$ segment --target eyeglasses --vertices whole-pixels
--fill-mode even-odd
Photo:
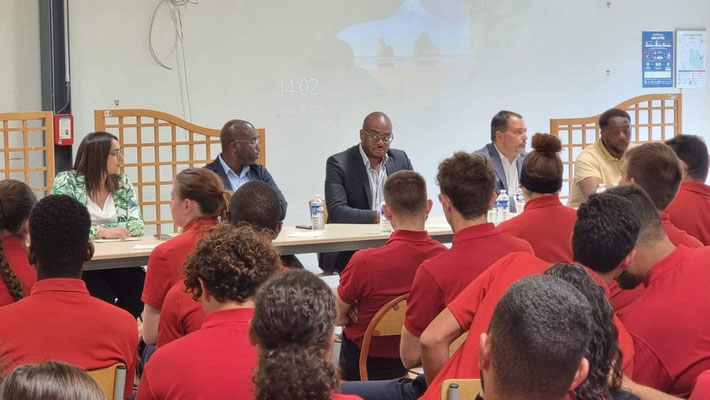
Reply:
[[[249,140],[242,140],[236,139],[231,141],[230,143],[246,143],[252,145],[250,146],[255,146],[259,143],[259,139],[258,136],[256,136]]]
[[[122,156],[122,152],[121,149],[115,149],[117,150],[110,151],[109,154],[117,158]]]
[[[366,133],[366,137],[369,141],[373,143],[377,143],[380,139],[381,140],[385,143],[391,143],[394,137],[393,135],[383,135],[373,134],[367,131],[365,131]]]

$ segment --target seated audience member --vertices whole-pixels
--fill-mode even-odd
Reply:
[[[496,174],[495,190],[498,195],[501,190],[506,190],[512,199],[519,186],[522,167],[526,155],[525,150],[527,138],[527,129],[521,115],[514,112],[502,110],[495,115],[491,122],[491,143],[474,152],[489,158]],[[515,202],[510,201],[510,212],[516,212]]]
[[[281,229],[279,199],[276,192],[266,183],[259,181],[252,181],[246,183],[234,192],[230,201],[228,209],[229,221],[232,225],[248,224],[255,230],[263,232],[271,239],[275,239]],[[206,315],[200,301],[192,298],[192,294],[187,290],[182,279],[172,286],[166,295],[161,311],[158,329],[158,347],[198,329],[202,326]],[[282,262],[285,266],[297,268],[304,268],[295,256],[282,256]]]
[[[55,178],[52,188],[52,194],[66,194],[76,199],[88,208],[92,222],[90,240],[106,238],[123,238],[142,235],[144,224],[133,187],[128,177],[120,171],[122,156],[120,145],[117,137],[107,132],[92,132],[83,139],[78,148],[74,165],[72,170],[59,172]],[[146,274],[141,267],[134,267],[86,271],[82,277],[92,295],[129,311],[134,317],[138,317],[143,307],[140,298]]]
[[[454,233],[452,248],[423,262],[416,271],[408,301],[408,305],[400,345],[400,356],[405,367],[410,368],[420,364],[419,338],[430,322],[471,282],[496,261],[511,252],[520,251],[534,252],[529,243],[502,232],[491,223],[487,223],[487,213],[495,199],[495,176],[489,158],[457,151],[454,156],[441,162],[438,168],[437,181],[442,192],[439,196],[446,218]]]
[[[676,154],[680,160],[682,175],[682,182],[679,190],[674,199],[666,210],[673,225],[696,238],[705,245],[710,245],[710,186],[705,184],[708,174],[708,149],[702,138],[694,135],[680,135],[666,141]]]
[[[387,176],[401,170],[413,170],[412,164],[404,151],[389,148],[394,137],[392,131],[392,124],[388,116],[381,112],[372,112],[366,116],[359,134],[360,143],[344,151],[328,157],[326,167],[325,190],[325,200],[328,211],[328,223],[378,223],[380,218],[380,205],[383,200],[383,186]],[[347,264],[353,251],[319,254],[319,266],[327,273],[340,272]]]
[[[395,230],[386,244],[381,248],[360,250],[353,256],[341,275],[336,297],[338,305],[338,323],[346,326],[341,339],[340,356],[341,378],[345,380],[360,380],[359,365],[360,350],[365,332],[372,318],[380,308],[396,297],[409,292],[417,269],[423,261],[447,250],[444,245],[432,239],[425,230],[425,222],[433,202],[427,199],[426,182],[420,174],[412,171],[398,171],[388,177],[384,185],[385,215]],[[399,358],[399,337],[372,337],[368,360],[368,376],[370,380],[391,379],[404,376],[407,372]],[[357,309],[355,320],[348,316],[353,310]]]
[[[478,365],[482,371],[483,397],[487,400],[521,400],[525,399],[548,400],[563,400],[568,398],[568,393],[578,387],[587,377],[590,366],[585,354],[592,337],[592,327],[593,319],[591,307],[586,297],[570,284],[552,276],[537,275],[524,278],[513,284],[501,298],[494,310],[488,331],[480,336],[480,355]]]
[[[664,229],[671,242],[676,246],[683,245],[689,247],[701,247],[703,243],[674,226],[669,219],[669,214],[665,211],[677,193],[682,177],[681,170],[678,158],[669,146],[657,142],[643,144],[628,151],[624,156],[625,162],[622,171],[622,184],[634,183],[639,185],[649,196],[660,214]],[[621,290],[616,284],[612,284],[610,288],[612,292],[612,302],[616,310],[620,315],[624,313],[626,308],[642,294],[644,288],[641,284],[634,290],[627,291]]]
[[[589,362],[589,372],[586,379],[573,391],[575,400],[628,399],[635,398],[630,393],[622,389],[622,376],[621,363],[623,354],[618,341],[618,332],[615,322],[614,311],[606,296],[606,289],[595,281],[586,269],[580,265],[559,263],[554,265],[547,270],[544,274],[556,277],[571,284],[583,294],[592,307],[592,338],[585,352],[585,357]]]
[[[201,168],[188,168],[177,174],[173,183],[170,206],[174,224],[184,229],[181,234],[157,246],[150,255],[142,298],[144,304],[142,337],[145,344],[156,344],[158,336],[158,327],[163,301],[170,287],[182,279],[180,269],[207,227],[214,226],[226,210],[229,199],[218,176],[209,170]]]
[[[696,380],[691,394],[688,400],[705,400],[710,399],[710,370],[707,370],[698,376]]]
[[[691,248],[681,245],[677,247],[669,240],[660,218],[648,196],[636,184],[612,189],[599,196],[607,203],[630,199],[642,219],[641,229],[633,257],[613,269],[597,272],[607,280],[613,277],[621,289],[632,289],[642,283],[647,290],[620,317],[634,340],[634,381],[679,397],[686,397],[690,394],[693,383],[699,374],[710,368],[710,309],[701,305],[707,304],[709,298],[710,274],[707,269],[707,261],[710,257],[710,247]],[[606,212],[606,207],[602,207],[598,212]]]
[[[571,190],[568,206],[578,208],[590,195],[595,193],[601,183],[608,188],[618,184],[622,177],[622,169],[624,161],[623,156],[625,152],[633,147],[631,143],[631,127],[629,114],[623,110],[614,108],[608,110],[601,114],[599,119],[600,137],[596,142],[585,147],[575,161],[573,183]]]
[[[158,348],[148,361],[140,382],[137,399],[251,399],[251,375],[257,359],[256,351],[249,343],[248,325],[253,313],[253,296],[260,285],[277,272],[280,266],[277,252],[271,245],[270,240],[247,225],[237,227],[223,222],[207,232],[184,264],[185,284],[193,294],[193,298],[200,298],[207,316],[201,329]]]
[[[331,355],[334,337],[334,327],[336,316],[336,306],[333,292],[324,281],[306,270],[294,270],[279,274],[261,287],[256,296],[254,313],[250,326],[250,338],[256,349],[258,356],[258,364],[253,379],[255,387],[254,396],[255,400],[274,400],[286,398],[290,400],[355,400],[359,397],[334,393],[338,388],[338,374]]]
[[[232,191],[236,191],[244,184],[251,181],[261,181],[267,183],[277,194],[280,205],[280,222],[286,218],[287,203],[285,198],[271,175],[265,167],[256,163],[258,159],[261,145],[254,126],[250,122],[236,119],[227,122],[223,127],[220,134],[221,154],[211,163],[204,167],[216,173],[221,179],[225,188]]]
[[[9,179],[0,181],[0,227],[2,234],[0,245],[0,290],[0,307],[17,301],[30,294],[32,287],[36,281],[36,272],[28,261],[25,242],[28,236],[28,219],[32,208],[37,201],[33,192],[25,183]]]
[[[513,282],[527,275],[543,273],[549,264],[530,255],[515,253],[502,259],[487,270],[461,293],[430,325],[422,336],[423,363],[426,375],[432,381],[424,399],[436,399],[438,388],[446,378],[479,378],[478,370],[471,366],[477,365],[476,338],[487,329],[493,308],[502,294]],[[595,270],[613,268],[626,261],[636,244],[640,225],[639,217],[633,211],[633,206],[630,201],[622,199],[605,210],[604,214],[590,212],[587,204],[580,207],[572,238],[575,259]],[[618,333],[618,340],[624,356],[622,363],[623,371],[630,375],[633,371],[633,347],[631,337],[618,319],[613,317]],[[457,352],[447,361],[449,345],[464,332],[468,332],[469,337]],[[605,287],[609,284],[594,272],[589,271],[591,277],[599,284]]]
[[[560,201],[558,194],[562,186],[563,164],[558,154],[561,149],[561,142],[557,137],[547,134],[536,133],[532,138],[532,146],[534,150],[525,157],[521,172],[520,182],[526,202],[524,210],[519,210],[521,214],[500,224],[498,228],[503,232],[528,241],[538,257],[549,262],[569,262],[573,259],[569,242],[576,218],[576,210],[563,205]]]
[[[682,172],[679,159],[668,145],[657,142],[652,143],[645,143],[628,151],[624,156],[626,160],[622,176],[622,184],[636,183],[649,195],[660,214],[664,229],[672,243],[677,246],[682,245],[689,247],[701,247],[703,243],[679,229],[672,224],[666,209],[675,197],[682,179]]]
[[[105,395],[98,383],[84,370],[65,363],[54,361],[49,361],[39,364],[25,364],[14,369],[0,385],[0,399],[9,400],[106,400]]]
[[[126,311],[90,295],[81,277],[83,264],[93,256],[94,247],[89,241],[91,221],[87,208],[76,200],[66,195],[50,195],[40,200],[31,212],[29,222],[31,242],[29,249],[29,261],[36,267],[38,280],[29,296],[12,304],[0,308],[0,359],[4,362],[2,370],[3,375],[22,364],[56,360],[66,362],[89,370],[103,368],[120,362],[126,364],[127,374],[124,397],[129,397],[132,392],[138,342],[138,332],[135,319]]]

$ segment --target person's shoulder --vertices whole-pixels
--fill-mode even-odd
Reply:
[[[121,187],[126,187],[130,185],[131,183],[130,178],[124,173],[119,172],[117,175],[119,180],[119,183]]]
[[[391,154],[389,155],[395,158],[406,158],[407,156],[406,152],[403,150],[398,149],[390,148],[388,152]]]
[[[481,148],[473,152],[472,154],[482,155],[490,158],[490,154],[489,147],[491,144],[492,143],[488,143]]]
[[[342,161],[348,158],[348,156],[352,154],[354,152],[359,152],[358,147],[358,145],[354,145],[344,150],[329,156],[328,161],[333,160]]]
[[[72,183],[78,182],[81,176],[77,174],[75,170],[68,170],[57,173],[54,179],[54,183],[55,185],[59,184]]]

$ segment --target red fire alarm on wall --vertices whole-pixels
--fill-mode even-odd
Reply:
[[[73,131],[73,116],[69,114],[58,114],[54,116],[54,143],[57,145],[72,145],[74,136]]]

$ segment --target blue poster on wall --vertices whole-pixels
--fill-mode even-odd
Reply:
[[[642,88],[673,87],[673,31],[644,31],[642,34]]]

